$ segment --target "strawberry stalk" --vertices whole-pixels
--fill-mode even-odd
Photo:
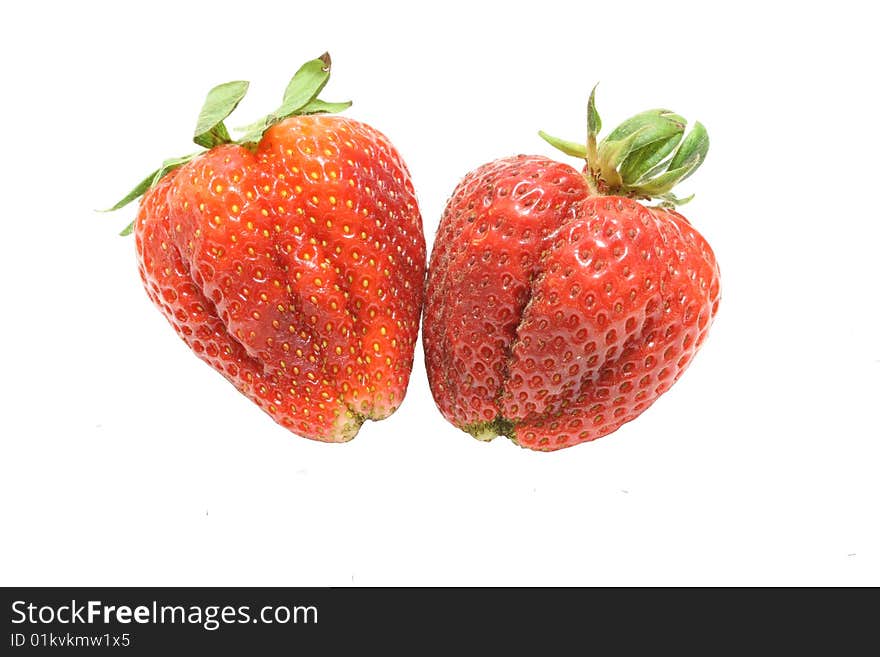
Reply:
[[[317,98],[330,77],[331,61],[328,52],[303,64],[290,80],[284,93],[281,105],[273,112],[248,125],[236,129],[241,135],[234,140],[224,122],[235,110],[248,91],[249,85],[248,81],[232,81],[215,86],[208,93],[198,117],[193,137],[194,143],[203,149],[187,155],[166,159],[159,168],[149,174],[118,202],[103,212],[110,212],[120,209],[143,195],[168,173],[215,147],[225,144],[237,144],[253,150],[264,134],[270,127],[291,116],[326,113],[339,113],[352,105],[351,101],[339,102],[328,102]],[[132,233],[134,226],[133,221],[119,233],[124,236]]]
[[[584,174],[593,194],[614,195],[643,200],[660,199],[663,205],[682,205],[694,197],[679,198],[672,193],[672,189],[695,172],[705,159],[709,146],[709,139],[705,127],[699,122],[685,135],[687,120],[666,109],[653,109],[638,114],[624,121],[599,142],[598,135],[601,130],[601,119],[595,107],[595,86],[590,95],[587,112],[587,144],[560,139],[539,130],[539,135],[550,144],[568,155],[585,160]]]

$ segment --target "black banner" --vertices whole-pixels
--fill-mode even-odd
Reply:
[[[419,654],[427,649],[497,652],[504,645],[548,655],[574,648],[593,651],[604,646],[613,654],[642,653],[646,645],[655,649],[703,648],[707,654],[734,647],[752,652],[775,648],[787,650],[802,642],[814,649],[826,642],[838,654],[872,626],[877,605],[863,603],[851,592],[839,590],[788,591],[684,589],[494,589],[354,588],[348,589],[280,588],[2,588],[4,628],[2,655],[87,653],[116,654],[151,654],[219,650],[240,655],[316,650],[318,655],[370,648]]]

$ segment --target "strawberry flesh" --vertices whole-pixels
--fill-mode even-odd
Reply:
[[[293,116],[268,129],[254,151],[235,144],[218,146],[168,174],[145,194],[134,228],[140,271],[148,295],[195,353],[221,373],[279,423],[304,437],[330,442],[351,440],[365,419],[384,419],[398,407],[406,392],[418,329],[425,268],[425,247],[419,211],[406,166],[388,139],[367,125],[340,116]]]
[[[720,291],[718,269],[710,246],[682,215],[617,196],[592,196],[583,175],[571,167],[540,156],[519,156],[491,162],[468,175],[453,193],[440,223],[428,276],[423,335],[428,377],[437,405],[450,422],[482,440],[505,434],[522,446],[540,450],[555,450],[607,435],[643,412],[679,378],[704,340],[717,309]]]

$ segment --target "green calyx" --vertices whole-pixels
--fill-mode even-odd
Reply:
[[[327,102],[317,98],[330,77],[331,59],[328,52],[303,64],[291,79],[284,93],[281,105],[273,112],[246,126],[235,130],[242,134],[234,140],[224,122],[232,113],[247,93],[249,81],[233,81],[218,85],[209,91],[197,120],[193,141],[204,149],[186,155],[165,160],[160,167],[148,175],[117,203],[103,212],[110,212],[120,209],[140,197],[167,174],[210,149],[225,144],[236,144],[253,149],[270,127],[291,116],[340,112],[351,106],[351,101],[341,102]],[[128,235],[133,231],[134,221],[119,234]]]
[[[682,199],[672,194],[672,189],[695,172],[705,159],[709,146],[708,132],[698,121],[686,135],[686,119],[668,110],[658,109],[641,112],[620,124],[599,142],[598,135],[601,130],[601,119],[595,107],[595,86],[590,95],[587,112],[587,144],[558,139],[539,130],[539,135],[550,144],[568,155],[586,160],[584,173],[593,192],[604,195],[617,195],[646,200],[657,198],[667,205],[681,205],[691,200],[692,196]]]

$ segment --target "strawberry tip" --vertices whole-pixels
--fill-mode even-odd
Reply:
[[[504,436],[515,441],[515,422],[499,415],[494,420],[474,423],[461,428],[478,440],[488,442],[499,436]]]
[[[350,410],[345,416],[345,421],[339,426],[334,438],[330,442],[348,442],[355,437],[366,420],[366,416]]]

